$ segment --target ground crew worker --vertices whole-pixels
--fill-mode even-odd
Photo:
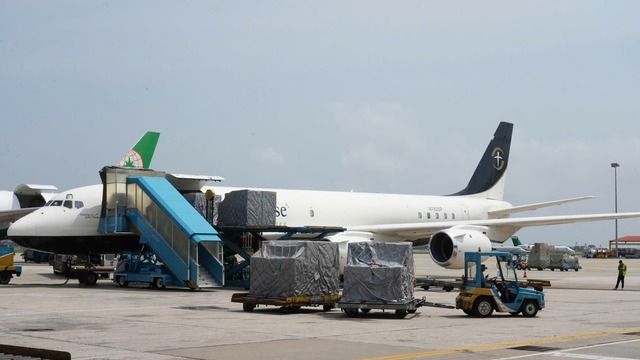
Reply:
[[[619,285],[621,285],[621,289],[624,289],[624,279],[626,275],[627,269],[626,263],[625,265],[622,260],[619,260],[618,271],[618,276],[616,284],[614,290],[617,290]]]

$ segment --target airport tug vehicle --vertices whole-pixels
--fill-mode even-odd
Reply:
[[[0,246],[0,284],[8,284],[13,276],[13,275],[20,276],[22,272],[22,267],[14,265],[14,258],[15,252],[12,247],[4,246]]]
[[[538,311],[545,307],[544,295],[542,291],[523,288],[517,278],[512,255],[507,252],[466,252],[465,257],[465,270],[460,294],[456,298],[456,309],[462,309],[468,316],[489,317],[494,311],[501,312],[507,312],[514,316],[520,313],[525,317],[535,317]],[[483,263],[483,259],[495,259],[497,275],[490,278],[490,274],[483,274],[487,268]]]

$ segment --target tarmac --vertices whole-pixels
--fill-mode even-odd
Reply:
[[[580,259],[581,271],[527,270],[527,278],[549,280],[552,287],[545,288],[546,306],[534,319],[495,313],[489,318],[468,317],[461,310],[423,306],[403,319],[396,319],[393,312],[373,311],[352,319],[338,309],[325,312],[321,307],[304,307],[298,311],[286,313],[273,306],[260,306],[252,312],[243,311],[242,304],[230,302],[232,294],[247,291],[239,288],[224,288],[193,291],[179,288],[160,290],[142,287],[117,288],[111,280],[100,280],[96,286],[82,286],[75,280],[54,275],[50,265],[23,263],[23,275],[0,287],[0,309],[3,320],[0,326],[0,344],[68,352],[72,359],[278,359],[282,360],[305,359],[534,359],[572,358],[579,359],[640,359],[640,259],[624,260],[628,266],[625,289],[614,291],[618,259]],[[462,271],[438,268],[426,254],[415,254],[416,276],[461,276]],[[433,287],[428,290],[416,287],[414,296],[432,302],[454,305],[457,289],[449,292]]]

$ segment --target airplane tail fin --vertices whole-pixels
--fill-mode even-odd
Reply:
[[[161,133],[149,131],[144,134],[128,153],[123,157],[117,165],[122,167],[135,168],[141,168],[148,169],[150,165],[160,134]]]
[[[511,239],[515,247],[516,246],[521,246],[522,244],[518,237],[519,236],[512,236]]]
[[[496,130],[477,167],[466,188],[458,192],[450,195],[473,195],[471,196],[502,200],[504,193],[504,184],[507,167],[513,128],[513,124],[505,122],[501,122]]]

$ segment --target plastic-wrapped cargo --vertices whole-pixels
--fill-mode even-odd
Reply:
[[[551,262],[551,254],[555,253],[555,246],[544,243],[535,243],[529,254],[528,259],[528,268],[534,268],[543,269],[549,267]]]
[[[578,257],[572,255],[566,254],[559,254],[551,254],[550,259],[551,259],[550,264],[550,268],[564,269],[568,270],[569,269],[579,269],[580,267]]]
[[[274,226],[276,221],[276,193],[267,191],[243,190],[237,190],[226,194],[224,199],[220,204],[218,214],[218,225],[227,226]]]
[[[341,302],[359,302],[363,301],[372,302],[405,303],[413,300],[413,295],[415,272],[413,258],[412,247],[411,243],[367,242],[355,242],[348,245],[347,263],[344,269],[344,282]]]
[[[201,192],[196,193],[184,193],[183,196],[196,210],[199,213],[206,219],[207,208],[207,204],[205,194]]]
[[[260,249],[251,258],[249,295],[277,298],[283,298],[297,296],[333,295],[339,294],[339,255],[338,244],[324,241],[284,240],[263,241]]]

